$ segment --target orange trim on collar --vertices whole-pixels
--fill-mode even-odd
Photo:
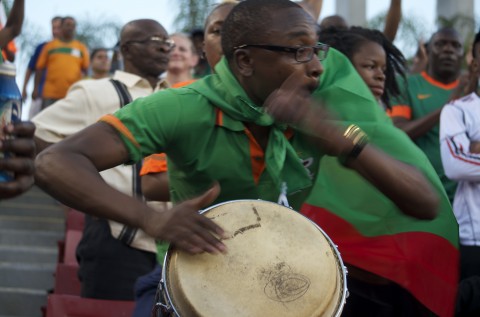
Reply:
[[[172,85],[171,88],[178,88],[186,86],[196,81],[196,79],[192,79],[190,80],[189,80],[177,83]]]
[[[294,131],[291,127],[287,127],[287,129],[283,132],[285,137],[289,140],[293,137],[294,133]]]
[[[216,115],[215,124],[219,126],[223,126],[223,111],[222,113],[221,109],[215,107],[215,113]]]
[[[245,127],[245,132],[249,139],[250,151],[250,156],[252,167],[252,172],[255,183],[258,184],[261,175],[265,169],[265,158],[264,153],[262,149],[255,139],[250,131]]]
[[[429,76],[424,70],[422,73],[421,71],[421,76],[428,82],[433,85],[446,90],[450,90],[455,88],[458,86],[459,82],[458,78],[456,81],[455,81],[451,83],[447,84],[442,83]]]

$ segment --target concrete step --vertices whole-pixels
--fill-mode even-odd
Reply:
[[[37,317],[42,316],[41,306],[46,306],[47,300],[47,293],[54,287],[54,274],[58,256],[57,241],[65,239],[65,208],[37,187],[33,186],[29,191],[18,197],[0,202],[0,317]]]
[[[46,231],[56,231],[60,232],[64,231],[65,227],[65,221],[63,218],[49,217],[40,217],[20,216],[0,215],[0,230],[7,229],[16,229]]]
[[[56,263],[22,263],[0,262],[0,287],[32,289],[36,290],[45,291],[53,288],[54,282],[54,274]]]
[[[15,263],[27,263],[34,264],[32,263],[43,264],[47,263],[50,264],[55,264],[56,262],[58,251],[56,247],[43,247],[37,246],[33,247],[29,246],[22,246],[0,245],[0,262]]]
[[[57,247],[57,241],[65,239],[65,235],[64,231],[53,231],[31,230],[22,230],[2,229],[0,232],[0,245],[9,246],[17,246],[21,247],[26,246],[35,247],[33,246],[48,247]]]
[[[47,300],[47,292],[45,291],[17,288],[10,288],[0,287],[0,317],[37,317],[42,316],[41,309],[42,306],[46,306]]]
[[[0,204],[0,215],[18,216],[41,217],[50,217],[65,218],[65,212],[61,205],[57,206],[46,203],[35,203],[13,202],[9,202]]]

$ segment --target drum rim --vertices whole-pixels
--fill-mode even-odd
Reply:
[[[313,224],[323,235],[333,250],[338,267],[342,274],[340,274],[342,290],[340,299],[335,307],[336,313],[333,317],[340,317],[347,299],[347,269],[341,257],[337,246],[319,225],[304,215],[290,207],[279,204],[275,202],[259,199],[239,199],[222,202],[208,207],[208,208],[197,211],[202,215],[212,209],[220,207],[220,206],[237,202],[261,202],[268,203],[290,209]],[[171,255],[171,244],[169,247],[164,257],[162,269],[162,275],[159,283],[162,284],[163,292],[163,298],[166,302],[165,304],[176,316],[180,316],[172,300],[167,283],[167,273],[168,271],[167,266],[169,262],[169,255]]]

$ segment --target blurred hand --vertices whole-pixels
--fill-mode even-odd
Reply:
[[[14,173],[14,180],[6,182],[0,182],[0,199],[10,198],[18,195],[29,189],[34,184],[34,169],[35,145],[33,138],[35,127],[33,123],[29,122],[18,122],[4,127],[3,133],[4,137],[0,141],[0,151],[5,152],[9,152],[12,156],[0,159],[0,170]]]
[[[31,99],[32,97],[32,101],[35,100],[40,97],[39,94],[38,89],[34,89],[32,92]]]
[[[352,142],[343,137],[343,130],[332,121],[332,117],[325,108],[325,107],[311,98],[311,93],[317,87],[313,83],[304,81],[305,76],[298,72],[295,72],[287,78],[280,88],[271,93],[264,103],[265,111],[273,117],[276,121],[291,125],[314,137],[317,144],[329,155],[336,156],[342,153],[348,153],[353,146]]]
[[[480,141],[472,141],[470,144],[470,153],[480,154]]]
[[[210,205],[216,198],[220,191],[220,187],[218,183],[200,196],[182,203],[164,212],[157,212],[150,214],[149,219],[145,219],[145,223],[143,227],[144,231],[150,235],[159,239],[170,242],[180,249],[192,254],[207,252],[211,253],[226,252],[226,246],[216,237],[212,233],[216,234],[221,238],[225,238],[223,229],[221,228],[210,219],[198,213],[198,211],[205,207]]]
[[[428,62],[428,55],[426,49],[425,44],[423,40],[419,40],[418,42],[418,46],[417,51],[413,59],[412,67],[410,72],[413,73],[420,73],[425,70]]]
[[[22,100],[25,102],[27,98],[27,92],[25,88],[23,89],[22,90]]]
[[[476,91],[478,86],[479,74],[479,69],[478,64],[473,60],[468,67],[468,72],[464,73],[459,76],[459,83],[450,96],[449,101],[457,99]]]

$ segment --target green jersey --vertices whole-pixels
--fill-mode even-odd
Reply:
[[[168,166],[171,200],[176,203],[192,198],[204,192],[216,181],[220,182],[221,192],[215,203],[239,199],[260,199],[277,202],[283,183],[286,187],[289,201],[293,208],[298,209],[311,188],[313,178],[318,168],[321,152],[310,144],[302,133],[277,125],[258,107],[251,102],[230,71],[226,60],[222,60],[216,67],[217,74],[209,76],[183,88],[168,89],[134,101],[114,114],[100,119],[113,125],[120,132],[129,151],[132,163],[150,154],[164,152],[168,155]],[[271,126],[268,144],[265,153],[242,122],[250,122]],[[246,108],[248,113],[241,113]]]
[[[458,80],[449,84],[443,84],[430,77],[425,71],[420,74],[414,75],[408,77],[406,86],[402,85],[402,95],[392,102],[392,117],[402,117],[408,120],[414,120],[423,117],[436,110],[442,107],[447,103],[452,92],[458,85]],[[414,140],[414,141],[424,152],[430,161],[440,178],[449,197],[452,202],[456,188],[456,183],[446,177],[441,160],[440,152],[439,131],[439,122],[433,128],[424,135]]]

